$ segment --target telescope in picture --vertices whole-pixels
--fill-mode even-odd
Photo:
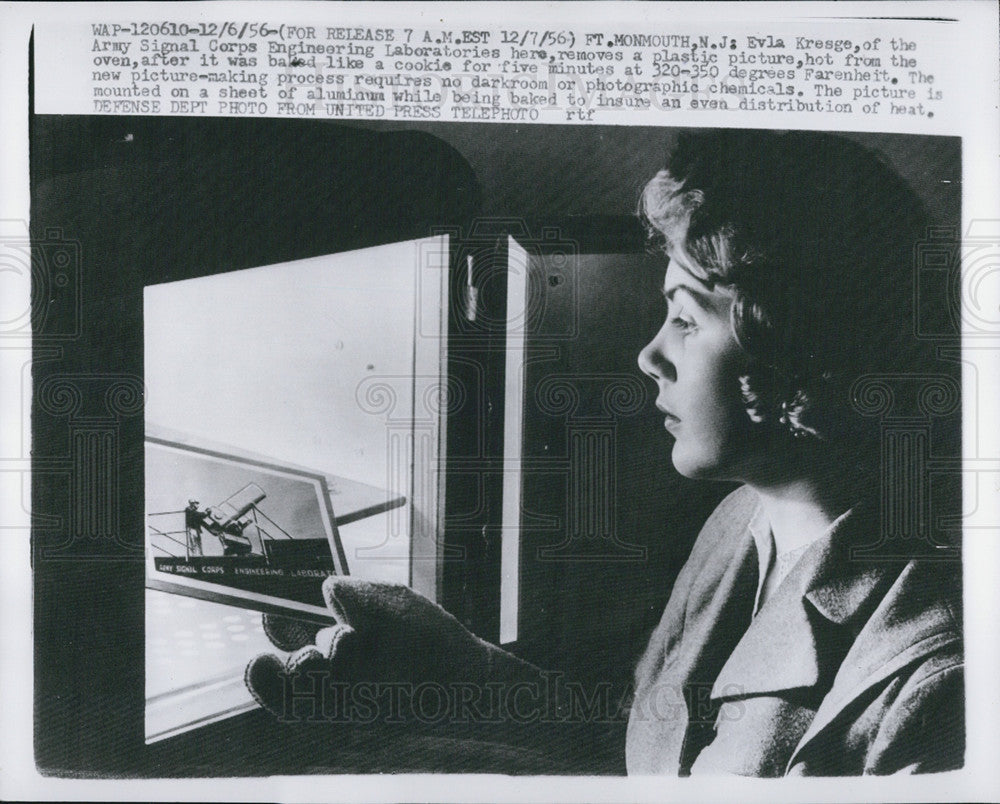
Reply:
[[[189,554],[202,555],[202,529],[206,530],[218,538],[223,549],[223,555],[246,555],[254,553],[264,554],[263,538],[257,538],[257,551],[249,535],[245,533],[252,523],[256,526],[249,530],[261,533],[257,518],[257,504],[266,498],[266,494],[256,483],[249,483],[224,501],[201,511],[197,500],[190,500],[184,512]]]

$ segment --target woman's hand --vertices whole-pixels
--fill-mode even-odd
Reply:
[[[303,697],[300,691],[290,695],[290,686],[313,689],[316,683],[335,685],[403,685],[403,690],[425,684],[462,685],[471,690],[484,689],[487,683],[537,682],[540,670],[474,635],[443,608],[405,586],[334,576],[323,582],[323,596],[337,624],[316,631],[312,643],[299,648],[284,662],[274,655],[263,654],[250,661],[244,676],[250,692],[261,705],[279,717],[286,717],[288,704]],[[312,630],[302,624],[271,618],[264,626],[277,645],[291,647],[309,637]]]
[[[312,643],[299,648],[285,661],[266,653],[252,660],[245,671],[246,684],[257,701],[281,720],[335,723],[362,727],[431,725],[446,728],[448,752],[460,744],[469,757],[474,745],[491,747],[488,762],[467,767],[508,768],[523,772],[622,772],[623,722],[612,712],[595,711],[581,699],[574,707],[570,691],[556,673],[548,673],[475,636],[443,608],[405,586],[364,581],[347,577],[331,577],[323,583],[323,596],[337,623],[322,629],[283,618],[269,618],[264,628],[280,647],[294,648],[311,636]],[[410,732],[396,728],[380,736],[403,737]]]

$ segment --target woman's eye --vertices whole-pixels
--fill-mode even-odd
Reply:
[[[687,335],[694,331],[697,327],[694,320],[689,317],[685,309],[668,298],[667,300],[666,323],[672,328],[678,331],[683,335]]]
[[[668,323],[673,327],[685,333],[692,331],[695,327],[694,322],[682,316],[674,316],[668,318]]]

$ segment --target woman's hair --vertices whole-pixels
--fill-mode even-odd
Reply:
[[[680,135],[666,165],[646,186],[639,206],[651,243],[704,282],[729,288],[734,296],[731,319],[734,336],[751,360],[741,388],[750,418],[796,435],[839,441],[870,435],[870,429],[851,413],[850,388],[861,375],[911,370],[917,360],[913,312],[914,248],[926,232],[926,214],[920,199],[892,168],[857,143],[832,135],[804,132],[777,133],[724,130]]]

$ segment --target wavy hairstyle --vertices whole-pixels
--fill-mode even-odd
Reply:
[[[741,389],[749,417],[758,424],[807,440],[869,437],[871,428],[852,415],[849,394],[853,381],[863,374],[905,370],[914,363],[919,345],[913,335],[913,248],[926,233],[927,217],[921,200],[893,169],[861,145],[836,135],[806,132],[781,133],[726,130],[680,134],[664,168],[651,179],[643,191],[639,210],[652,248],[661,250],[703,281],[728,287],[734,294],[730,321],[736,340],[751,359]]]

